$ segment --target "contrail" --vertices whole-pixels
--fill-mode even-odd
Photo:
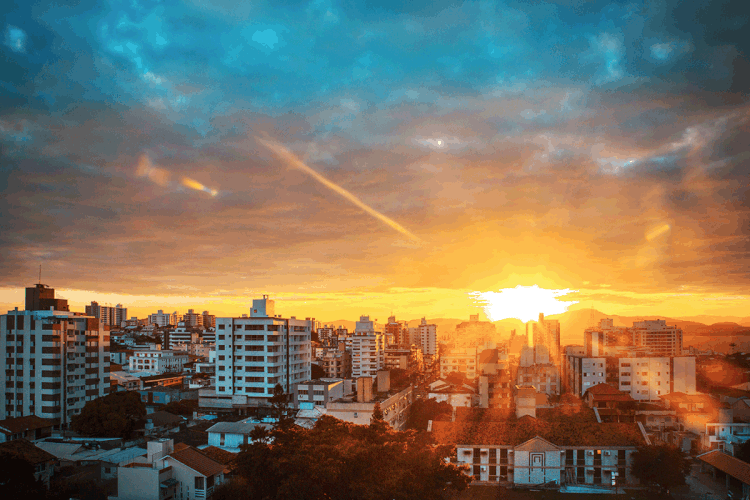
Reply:
[[[327,179],[303,162],[282,145],[267,139],[258,139],[261,143],[290,165],[309,175],[322,184],[343,197],[370,215],[386,224],[393,229],[408,237],[413,241],[422,243],[420,239],[398,223],[367,205],[347,190],[335,184]]]

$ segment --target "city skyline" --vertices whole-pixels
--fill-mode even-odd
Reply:
[[[483,306],[477,296],[522,286],[570,292],[558,298],[612,314],[747,318],[750,285],[748,178],[749,121],[747,20],[736,3],[720,2],[712,8],[669,1],[622,5],[607,2],[522,4],[434,2],[382,7],[331,2],[231,6],[219,1],[198,4],[116,5],[87,2],[68,7],[23,2],[6,7],[3,26],[0,134],[3,196],[0,205],[0,309],[11,310],[43,266],[42,279],[80,310],[90,301],[126,305],[133,315],[192,308],[230,316],[244,313],[253,297],[270,293],[288,313],[332,321],[367,314],[383,321],[391,310],[403,317],[467,317]]]

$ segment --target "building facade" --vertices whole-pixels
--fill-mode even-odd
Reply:
[[[109,351],[109,329],[96,318],[79,313],[55,310],[28,310],[22,311],[14,310],[0,316],[0,350],[3,354],[0,367],[5,376],[0,379],[0,419],[33,415],[53,420],[61,424],[67,424],[74,415],[78,414],[87,402],[107,394],[110,386]],[[47,289],[52,295],[44,300],[60,303],[54,296],[54,289]]]
[[[311,321],[293,318],[285,318],[275,315],[275,302],[264,295],[263,299],[254,299],[250,316],[237,318],[216,318],[216,397],[221,398],[230,398],[235,405],[266,403],[273,395],[274,388],[278,383],[287,394],[291,394],[292,384],[311,379]]]
[[[696,393],[696,378],[695,357],[687,356],[613,357],[589,357],[570,352],[564,356],[563,367],[565,382],[568,390],[581,397],[587,389],[601,383],[607,383],[621,391],[628,392],[635,401],[658,401],[662,396],[675,392],[690,394]]]

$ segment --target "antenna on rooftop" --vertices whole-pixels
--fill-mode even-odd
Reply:
[[[42,266],[40,263],[39,270],[39,279],[38,283],[41,284],[41,272]]]

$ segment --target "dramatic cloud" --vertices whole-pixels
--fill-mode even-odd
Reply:
[[[617,5],[606,2],[562,3],[414,2],[374,8],[371,3],[315,0],[303,3],[230,5],[226,2],[84,2],[73,5],[29,3],[6,8],[0,69],[0,243],[2,284],[12,290],[33,282],[42,263],[46,282],[58,288],[132,297],[163,297],[166,304],[179,304],[179,297],[237,304],[257,293],[278,293],[316,318],[333,314],[351,298],[365,306],[408,309],[408,315],[461,316],[478,304],[466,294],[533,286],[570,292],[570,300],[615,312],[636,309],[668,314],[735,313],[748,306],[744,292],[750,284],[750,118],[747,16],[732,1],[706,6],[672,2]]]

